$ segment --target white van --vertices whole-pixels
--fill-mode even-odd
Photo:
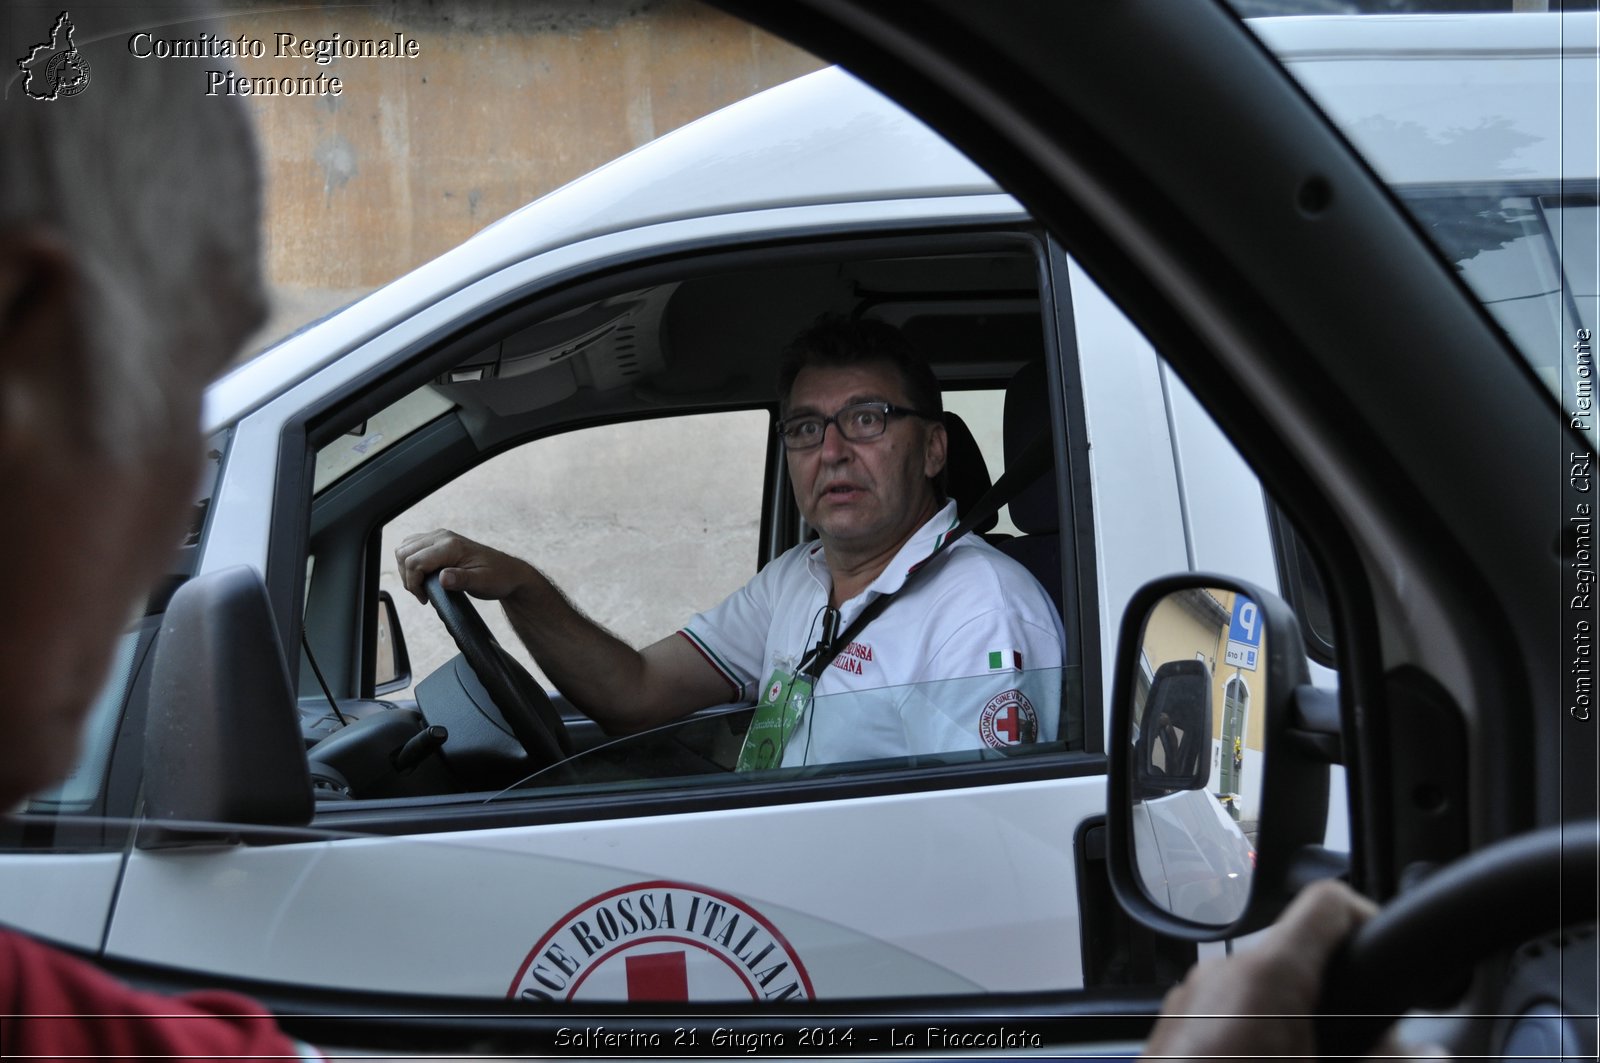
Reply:
[[[1299,609],[1309,655],[1331,663],[1331,635],[1313,564],[1242,460],[1158,354],[1056,241],[964,158],[895,105],[833,69],[771,90],[665,137],[526,207],[440,258],[240,367],[209,393],[212,475],[173,581],[210,588],[209,639],[193,638],[164,593],[125,641],[75,774],[0,829],[0,920],[107,957],[300,984],[545,1000],[784,1000],[1061,989],[1168,980],[1194,957],[1194,946],[1151,938],[1113,903],[1103,871],[1107,706],[1116,629],[1134,588],[1167,572],[1209,570],[1275,589]],[[737,774],[728,762],[749,709],[699,715],[678,727],[609,744],[579,717],[566,722],[577,756],[547,769],[530,764],[458,658],[411,684],[410,654],[426,622],[385,595],[392,537],[443,523],[549,563],[579,605],[620,626],[666,599],[667,632],[804,537],[774,433],[774,361],[783,341],[824,311],[894,322],[924,350],[974,441],[952,493],[970,504],[1036,436],[1048,434],[1057,457],[1043,484],[1010,501],[1002,529],[1057,599],[1068,640],[1058,741],[950,754]],[[1550,82],[1549,65],[1505,35],[1547,36],[1548,19],[1507,19],[1462,50],[1430,55],[1403,20],[1289,20],[1263,27],[1290,64],[1314,64],[1326,107],[1373,108],[1373,155],[1406,167],[1427,151],[1385,153],[1384,130],[1470,130],[1477,112],[1518,129],[1547,113],[1456,90],[1491,65],[1499,82]],[[1467,151],[1418,173],[1413,192],[1443,219],[1476,218],[1460,261],[1469,281],[1508,285],[1507,327],[1537,327],[1552,212],[1595,209],[1561,201],[1560,165],[1533,140],[1514,150],[1517,189]],[[1207,661],[1237,679],[1215,732],[1212,779],[1248,821],[1253,788],[1250,668]],[[1393,35],[1394,87],[1374,100],[1341,97],[1340,34]],[[226,574],[242,566],[263,579],[276,629],[234,617]],[[492,511],[460,514],[438,500],[470,477],[486,477]],[[285,694],[260,656],[273,633],[298,664]],[[207,823],[138,823],[141,798],[165,818]],[[299,700],[301,729],[283,728],[289,696]]]

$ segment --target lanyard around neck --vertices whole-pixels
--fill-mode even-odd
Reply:
[[[822,634],[817,645],[802,663],[799,671],[815,683],[834,658],[858,636],[862,629],[886,609],[897,593],[914,579],[925,579],[925,571],[936,566],[931,563],[954,543],[980,524],[997,514],[1002,507],[1049,469],[1053,448],[1048,427],[990,488],[957,525],[940,540],[933,552],[908,570],[906,579],[897,590],[880,594],[865,606],[849,627],[842,632],[836,632],[839,619],[838,611],[830,606],[824,610]]]

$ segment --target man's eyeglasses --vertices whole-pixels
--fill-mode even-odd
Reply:
[[[824,438],[827,426],[833,424],[844,439],[853,442],[864,442],[883,436],[891,416],[912,416],[930,420],[939,420],[938,415],[903,407],[884,402],[866,402],[846,406],[832,416],[809,414],[795,416],[778,422],[777,430],[786,448],[791,451],[809,449],[820,445]]]

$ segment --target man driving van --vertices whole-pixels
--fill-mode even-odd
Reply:
[[[422,600],[426,576],[438,571],[443,588],[502,603],[514,630],[566,698],[613,734],[631,733],[719,703],[756,701],[758,706],[737,767],[748,769],[1012,746],[1057,738],[1064,637],[1057,609],[1028,570],[973,534],[951,539],[959,517],[941,487],[948,445],[938,384],[931,369],[897,329],[879,322],[829,317],[806,330],[785,350],[778,374],[782,416],[778,426],[797,507],[818,539],[789,549],[716,607],[692,617],[678,632],[637,651],[587,618],[534,565],[445,530],[409,537],[395,551],[403,583]]]

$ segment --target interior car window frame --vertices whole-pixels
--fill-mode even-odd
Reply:
[[[1153,999],[1119,997],[1115,999],[1104,998],[1099,1001],[1098,1015],[1075,1015],[1068,1021],[1073,1024],[1063,1039],[1070,1040],[1084,1036],[1078,1025],[1087,1021],[1091,1030],[1105,1030],[1105,1013],[1115,1014],[1119,1036],[1136,1035],[1147,1028],[1158,1001]],[[1308,515],[1323,515],[1334,519],[1333,530],[1318,534],[1319,539],[1334,544],[1335,575],[1355,577],[1359,574],[1359,557],[1352,551],[1344,548],[1353,546],[1347,532],[1336,523],[1337,515],[1318,505],[1316,492],[1307,488],[1297,500],[1286,493],[1286,508],[1305,526],[1315,529],[1316,524],[1303,524]],[[483,1036],[487,1029],[507,1038],[507,1050],[525,1050],[530,1042],[518,1038],[516,1031],[533,1029],[548,1033],[554,1024],[561,1022],[565,1017],[538,1016],[530,1019],[519,1013],[504,1024],[497,1025],[492,1022],[463,1020],[460,1027],[454,1027],[447,1033],[443,1043],[457,1047],[470,1036]],[[357,1029],[349,1035],[361,1041],[368,1036],[395,1036],[397,1030],[407,1046],[415,1047],[417,1037],[437,1032],[436,1028],[414,1021],[396,1026],[393,1013],[400,1010],[387,1000],[389,1008],[378,1022],[355,1020]],[[1375,617],[1367,587],[1358,579],[1340,588],[1346,592],[1336,623],[1345,619],[1366,620]],[[326,992],[315,992],[308,994],[285,994],[271,999],[280,1010],[314,1015],[323,1011],[328,999]],[[1362,689],[1375,694],[1376,669],[1382,661],[1374,655],[1376,635],[1367,636],[1361,626],[1357,624],[1357,633],[1367,640],[1360,659],[1361,673],[1352,677],[1358,680]],[[1093,269],[1097,280],[1104,284],[1107,274],[1125,268],[1130,283],[1136,288],[1145,281],[1140,271],[1127,260],[1122,260],[1114,253],[1110,259],[1101,259]],[[1231,421],[1237,425],[1249,418],[1252,402],[1235,397],[1236,401],[1225,401],[1215,407],[1207,400],[1207,408],[1214,411],[1226,429]],[[1195,345],[1200,349],[1195,358],[1184,363],[1188,368],[1182,374],[1196,394],[1204,399],[1204,388],[1194,382],[1193,377],[1205,375],[1202,371],[1209,356],[1204,344],[1196,341]],[[1029,998],[998,993],[984,997],[979,1006],[992,1010],[1003,1000],[1007,1006],[1017,1006],[1020,1013]],[[362,1005],[371,1006],[373,995],[352,993],[346,998],[351,1004],[342,1011],[354,1014]],[[1038,1006],[1055,1015],[1060,994],[1050,994],[1039,1000]],[[1300,471],[1292,458],[1283,458],[1280,468],[1285,477]],[[962,1009],[963,1001],[957,998],[935,1013],[956,1013]],[[805,36],[824,45],[829,38],[818,29],[809,34],[788,34],[792,36]],[[299,1022],[309,1037],[315,1037],[315,1021],[302,1018]],[[861,48],[883,45],[878,37],[863,35]],[[1354,652],[1355,639],[1346,638],[1342,631],[1339,638],[1347,653]],[[1240,446],[1243,453],[1269,455],[1270,451],[1254,447]],[[820,16],[814,16],[819,24],[834,31],[832,36],[841,37],[841,31],[825,22]],[[1271,441],[1274,433],[1264,430],[1254,442]],[[842,1009],[847,1012],[868,1010],[866,1005],[853,1004]],[[750,3],[741,4],[725,3],[729,7],[746,10],[756,6]],[[952,92],[961,89],[959,77],[951,76]],[[1031,83],[1024,76],[1016,79],[1019,85],[1025,87]],[[647,1024],[653,1021],[659,1029],[667,1024],[659,1020],[645,1020]],[[426,1010],[429,1004],[419,1001],[415,1010]],[[1519,761],[1508,766],[1508,771],[1524,766]],[[140,968],[133,964],[126,973],[139,973]],[[1145,1010],[1143,1017],[1133,1017],[1140,1008]],[[1003,122],[993,122],[992,128],[1003,128]],[[176,980],[173,989],[185,985],[181,980]],[[241,985],[237,988],[249,988],[259,993],[257,987]],[[987,57],[980,54],[974,60],[974,64]],[[938,109],[934,103],[920,110]],[[1238,428],[1239,435],[1247,435],[1246,428]],[[1112,285],[1107,285],[1108,293],[1115,295]],[[1165,302],[1158,295],[1156,303]],[[1119,305],[1128,305],[1119,298]]]
[[[1370,366],[1370,357],[1335,366],[1317,333],[1297,331],[1312,315],[1305,306],[1313,291],[1269,301],[1254,280],[1286,257],[1282,239],[1234,263],[1239,240],[1202,235],[1198,212],[1171,167],[1151,162],[1199,139],[1170,127],[1158,146],[1148,138],[1107,136],[1120,114],[1149,102],[1138,92],[1096,104],[1099,125],[1088,121],[1080,81],[1097,76],[1124,53],[1107,46],[1104,61],[1067,70],[1039,37],[1052,26],[1047,7],[1028,4],[979,25],[948,0],[933,1],[913,26],[890,22],[859,0],[714,0],[720,6],[845,66],[929,122],[987,169],[1073,250],[1074,257],[1149,336],[1168,335],[1159,348],[1310,542],[1336,587],[1335,615],[1356,882],[1381,899],[1396,892],[1400,865],[1390,856],[1389,811],[1408,799],[1384,774],[1385,662],[1378,601],[1353,535],[1314,474],[1368,468],[1392,436],[1404,437],[1410,478],[1361,479],[1350,493],[1385,513],[1382,533],[1424,571],[1485,572],[1482,536],[1454,533],[1469,523],[1444,520],[1461,506],[1435,495],[1428,506],[1405,505],[1400,496],[1419,475],[1425,422],[1368,424],[1369,404],[1344,400],[1340,387]],[[1532,428],[1564,425],[1558,405],[1452,269],[1425,269],[1414,256],[1425,237],[1395,197],[1263,44],[1232,14],[1213,4],[1186,23],[1182,45],[1156,40],[1170,76],[1194,79],[1211,107],[1221,95],[1250,125],[1274,116],[1301,140],[1295,159],[1349,189],[1344,198],[1363,205],[1328,256],[1344,263],[1351,248],[1390,242],[1413,266],[1385,273],[1386,305],[1403,298],[1412,311],[1371,349],[1375,358],[1404,343],[1418,349],[1422,321],[1429,322],[1431,346],[1505,354],[1473,388],[1511,386],[1520,418],[1516,438],[1495,441],[1501,454],[1532,452]],[[1471,713],[1483,729],[1472,760],[1475,783],[1507,797],[1480,810],[1475,826],[1480,838],[1496,838],[1574,807],[1592,816],[1592,801],[1561,793],[1553,781],[1563,774],[1592,777],[1592,755],[1571,756],[1555,738],[1560,719],[1540,716],[1530,729],[1492,712]],[[1469,710],[1503,701],[1542,683],[1522,662],[1551,662],[1524,638],[1517,658],[1502,654],[1481,627],[1457,632],[1467,643]],[[1260,207],[1264,178],[1282,171],[1263,171],[1225,191],[1208,215]],[[1296,379],[1283,389],[1303,422],[1300,427],[1260,415],[1262,383],[1285,384],[1291,365]],[[1395,362],[1391,384],[1412,397],[1428,388],[1425,366]],[[1534,553],[1525,564],[1501,566],[1483,586],[1527,586]],[[1002,87],[984,75],[1002,54],[1030,75]],[[1331,270],[1319,259],[1321,273],[1347,289],[1366,290],[1369,275],[1354,269]],[[1104,17],[1120,26],[1149,16],[1148,6],[1131,4]],[[992,40],[1027,40],[1040,46],[1016,55],[994,52]],[[1159,257],[1145,254],[1137,237],[1162,232]],[[1295,228],[1294,253],[1304,258],[1306,241]],[[1512,783],[1530,778],[1542,780],[1533,793]],[[1314,460],[1294,447],[1315,439]],[[1251,375],[1249,395],[1238,387],[1239,373]]]
[[[1043,229],[1103,291],[1191,392],[1297,527],[1305,529],[1304,540],[1328,571],[1351,576],[1340,589],[1333,619],[1340,660],[1345,754],[1350,779],[1361,780],[1370,753],[1385,740],[1375,729],[1358,736],[1349,707],[1356,691],[1382,684],[1382,655],[1372,626],[1353,619],[1375,615],[1376,606],[1364,576],[1360,553],[1326,497],[1311,488],[1304,470],[1237,392],[1217,352],[1187,321],[1183,312],[1099,219],[1073,197],[1035,197],[1037,184],[1011,190],[1037,217],[1044,204]],[[854,4],[826,14],[802,0],[758,4],[750,0],[712,0],[717,5],[842,65],[923,119],[937,111],[941,120],[933,124],[959,151],[982,158],[986,169],[1035,166],[1034,159],[1018,160],[1015,147],[1008,143],[999,155],[981,149],[996,147],[986,131],[997,127],[990,107],[1006,113],[991,97],[966,95],[969,80],[934,79],[927,68],[933,56],[918,52],[924,42],[905,39],[884,52],[885,39],[860,30],[876,16]],[[1395,799],[1386,779],[1372,778],[1347,788],[1352,835],[1363,839],[1352,854],[1352,878],[1359,883],[1368,872],[1367,853],[1384,845],[1388,835],[1380,810]],[[1165,201],[1143,194],[1150,182],[1123,166],[1121,156],[1108,146],[1104,152],[1134,197],[1147,205],[1141,221],[1181,234],[1191,227]],[[1071,136],[1086,144],[1097,141],[1070,115],[1051,109],[1048,121],[1055,127],[1072,124]],[[930,36],[937,40],[951,16],[930,10]],[[1257,320],[1260,332],[1281,331],[1275,316]],[[1289,91],[1305,96],[1303,88],[1284,74]],[[1250,43],[1265,54],[1265,47],[1245,30]]]

